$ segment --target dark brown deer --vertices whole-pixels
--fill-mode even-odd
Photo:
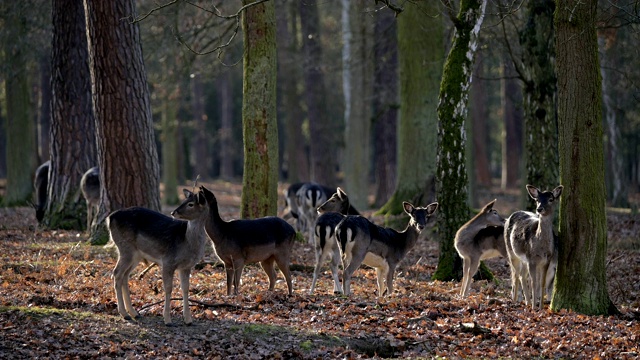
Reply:
[[[220,216],[217,201],[213,193],[203,186],[199,187],[209,207],[209,215],[205,224],[206,233],[213,242],[216,254],[224,262],[227,278],[227,294],[231,295],[233,286],[233,293],[237,294],[239,289],[241,276],[244,266],[251,263],[259,262],[269,278],[269,290],[275,289],[276,277],[274,262],[283,274],[286,280],[289,294],[293,293],[292,281],[290,271],[290,258],[292,247],[295,241],[296,233],[292,226],[279,217],[266,217],[249,220],[245,219],[225,221]]]

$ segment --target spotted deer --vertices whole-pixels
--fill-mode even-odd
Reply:
[[[327,201],[320,205],[317,209],[319,216],[316,221],[314,229],[315,259],[316,259],[313,278],[309,294],[313,294],[320,271],[324,263],[330,259],[330,268],[334,282],[334,293],[341,293],[342,289],[340,285],[339,274],[339,266],[341,262],[340,250],[335,235],[335,227],[348,215],[361,215],[350,203],[347,195],[339,186],[336,191]]]
[[[531,304],[532,308],[543,307],[545,291],[553,280],[553,275],[549,269],[555,269],[557,261],[557,238],[553,230],[553,220],[554,208],[563,190],[562,184],[551,191],[542,191],[531,185],[526,185],[527,192],[536,203],[536,213],[525,211],[517,211],[506,220],[504,237],[511,269],[512,295],[513,300],[517,300],[520,285],[524,294],[526,304]]]
[[[500,256],[507,258],[507,253],[504,238],[504,227],[505,219],[501,217],[493,207],[497,200],[493,200],[482,208],[480,212],[467,222],[457,231],[454,241],[454,245],[459,255],[463,260],[463,277],[460,292],[460,297],[467,297],[474,275],[477,271],[481,260],[488,259]]]
[[[403,202],[404,211],[411,217],[406,228],[400,232],[393,229],[378,226],[361,216],[347,216],[336,228],[336,234],[341,250],[344,268],[343,275],[343,290],[345,295],[349,295],[351,278],[356,269],[363,263],[376,269],[378,290],[378,296],[391,295],[393,291],[393,280],[395,269],[408,252],[416,245],[419,235],[425,227],[427,223],[438,207],[439,203],[435,202],[425,207],[415,207],[407,202]]]

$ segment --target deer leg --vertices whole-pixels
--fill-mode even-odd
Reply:
[[[234,261],[233,269],[232,271],[234,288],[234,292],[236,295],[239,293],[241,284],[241,277],[244,266],[244,260],[240,259]]]
[[[313,294],[318,277],[321,270],[322,265],[326,260],[329,255],[328,253],[324,251],[324,249],[316,247],[316,253],[315,251],[316,257],[316,262],[314,270],[312,284],[309,293],[310,295]]]
[[[334,293],[342,293],[342,289],[340,285],[339,272],[340,258],[340,254],[338,246],[334,245],[333,248],[333,252],[330,263],[330,270],[331,270],[334,282]]]
[[[289,263],[289,256],[287,255],[288,256],[277,257],[275,260],[278,267],[285,278],[287,284],[288,290],[288,294],[291,295],[293,294],[293,288]]]
[[[391,296],[393,293],[394,288],[393,287],[393,281],[395,270],[396,265],[389,265],[386,269],[386,280],[387,296]]]
[[[234,266],[232,262],[230,263],[225,263],[225,267],[227,282],[227,294],[228,296],[232,295],[232,288],[233,286],[233,290],[237,295],[237,288],[235,283],[234,270]]]
[[[539,279],[537,270],[538,267],[530,262],[527,264],[528,268],[530,288],[530,293],[532,294],[532,298],[531,303],[532,309],[536,309],[538,297]]]
[[[261,266],[267,275],[269,280],[269,290],[274,290],[275,286],[276,278],[276,272],[274,266],[274,259],[275,258],[271,257],[261,262],[260,261]]]
[[[174,269],[167,266],[163,266],[162,273],[162,277],[165,299],[163,315],[165,325],[170,326],[172,325],[171,316],[171,296],[173,284],[173,277]]]
[[[192,318],[189,305],[189,292],[190,272],[189,268],[185,269],[179,270],[180,283],[182,292],[183,304],[183,315],[184,321],[186,325],[191,325],[192,321]]]

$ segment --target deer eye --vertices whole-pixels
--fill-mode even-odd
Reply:
[[[554,198],[550,198],[549,201],[550,203],[554,201]]]
[[[193,202],[189,202],[187,205],[189,206],[187,207],[193,207],[194,205],[194,203]]]

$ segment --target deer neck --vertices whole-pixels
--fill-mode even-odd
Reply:
[[[220,216],[217,201],[209,204],[209,208],[208,215],[205,222],[203,227],[206,231],[212,241],[216,242],[221,232],[220,228],[224,226],[226,223]]]
[[[400,240],[402,240],[397,243],[401,243],[405,244],[405,248],[410,249],[416,244],[420,233],[417,228],[413,225],[413,221],[411,219],[404,231],[399,233]]]
[[[457,234],[457,238],[462,239],[471,237],[472,238],[481,230],[487,227],[487,224],[481,221],[473,221],[475,222],[470,222],[466,224],[459,230]]]
[[[553,238],[553,216],[549,215],[545,216],[539,215],[539,219],[538,226],[536,232],[537,236],[542,239],[551,241]]]

